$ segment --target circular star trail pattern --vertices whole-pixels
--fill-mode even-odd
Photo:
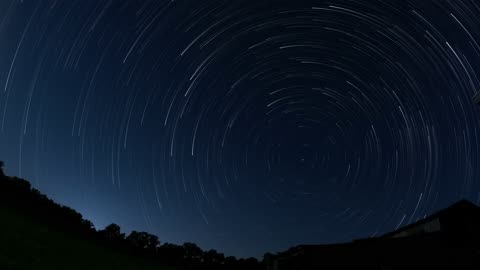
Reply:
[[[0,158],[6,161],[7,173],[27,178],[38,188],[57,201],[77,209],[100,228],[112,222],[120,224],[124,230],[145,230],[158,235],[163,242],[195,242],[205,249],[214,248],[229,255],[258,257],[267,251],[279,251],[301,243],[331,243],[378,235],[415,221],[462,198],[479,203],[479,144],[480,110],[471,97],[479,90],[480,36],[480,7],[476,1],[221,1],[25,1],[0,2]]]

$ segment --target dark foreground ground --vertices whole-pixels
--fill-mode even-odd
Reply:
[[[97,269],[101,270],[114,269],[155,269],[160,270],[175,269],[174,267],[165,265],[160,263],[143,258],[136,257],[125,252],[118,251],[105,246],[99,245],[86,238],[67,232],[62,232],[57,229],[53,229],[47,224],[38,221],[18,211],[10,209],[4,206],[0,206],[0,269],[73,269]]]
[[[96,230],[91,222],[83,218],[81,214],[70,208],[56,203],[31,186],[29,182],[23,179],[3,175],[3,162],[0,161],[0,270],[47,269],[51,270],[60,269],[82,269],[93,270],[98,269],[105,270],[114,269],[123,270],[149,269],[164,270],[172,269],[195,270],[253,270],[266,269],[256,258],[240,259],[230,256],[225,256],[215,250],[204,251],[193,243],[186,243],[179,245],[168,243],[161,243],[161,238],[146,232],[133,231],[127,236],[121,232],[119,225],[112,224],[101,230]]]
[[[14,177],[4,176],[0,161],[0,270],[47,269],[52,270],[59,269],[120,270],[151,269],[162,270],[172,269],[195,270],[305,270],[328,269],[480,269],[480,207],[470,202],[463,200],[447,208],[397,230],[378,237],[358,240],[349,243],[329,245],[300,245],[275,254],[266,253],[262,263],[253,258],[241,259],[226,256],[214,250],[204,251],[191,242],[178,245],[166,243],[160,244],[158,237],[144,232],[133,232],[127,237],[120,231],[120,227],[114,224],[98,231],[94,229],[91,222],[82,218],[81,214],[70,208],[57,204],[35,189],[25,180]]]

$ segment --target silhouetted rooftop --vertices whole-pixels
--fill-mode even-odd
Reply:
[[[271,260],[268,269],[276,270],[291,269],[318,269],[322,267],[333,268],[358,268],[379,269],[390,268],[395,269],[414,268],[441,268],[470,269],[470,265],[476,265],[479,259],[480,219],[480,207],[467,200],[461,200],[446,208],[413,223],[379,237],[355,240],[349,243],[326,245],[300,245],[278,254]]]
[[[445,232],[454,230],[464,226],[468,226],[468,223],[475,223],[480,225],[480,207],[467,200],[463,199],[453,204],[452,205],[418,221],[410,224],[381,236],[378,238],[385,238],[394,237],[395,235],[399,235],[403,232],[412,231],[412,229],[422,227],[420,226],[428,225],[432,232],[437,231],[441,231]],[[431,232],[429,231],[420,231],[415,234]],[[438,220],[438,224],[434,223]],[[408,234],[404,236],[409,236]]]

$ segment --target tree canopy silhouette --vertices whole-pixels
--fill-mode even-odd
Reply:
[[[132,246],[138,249],[151,251],[155,251],[157,247],[160,243],[157,236],[150,234],[146,232],[142,232],[132,231],[128,237],[126,239]]]
[[[120,226],[116,224],[113,223],[109,225],[102,230],[99,231],[99,234],[106,239],[112,241],[117,242],[121,241],[125,239],[125,234],[121,232]]]
[[[36,189],[26,180],[16,177],[6,176],[4,172],[4,162],[0,160],[0,205],[47,225],[50,229],[78,236],[89,241],[94,245],[101,246],[120,252],[126,252],[136,257],[157,261],[162,264],[174,265],[180,269],[196,270],[205,269],[222,270],[231,269],[235,270],[246,269],[256,270],[262,268],[256,259],[237,259],[232,256],[227,257],[213,249],[204,251],[194,243],[187,242],[182,245],[167,243],[161,245],[158,236],[146,232],[132,231],[126,238],[119,225],[112,223],[101,230],[96,231],[92,222],[83,218],[81,214],[66,206],[59,205]],[[65,249],[73,248],[65,245]],[[2,268],[0,255],[0,268]]]

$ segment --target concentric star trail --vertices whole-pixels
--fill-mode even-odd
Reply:
[[[99,228],[116,221],[124,230],[145,230],[157,234],[162,242],[197,242],[201,248],[214,248],[228,255],[259,256],[268,251],[278,251],[297,244],[341,242],[381,234],[415,221],[461,198],[480,203],[480,107],[471,100],[480,88],[480,4],[473,0],[457,1],[375,1],[368,0],[292,1],[15,1],[5,0],[0,3],[0,117],[0,159],[5,160],[7,173],[31,180],[33,185],[54,199],[75,208]]]

